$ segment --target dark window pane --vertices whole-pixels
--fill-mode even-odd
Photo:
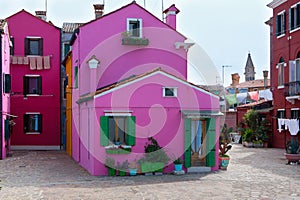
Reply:
[[[24,128],[25,132],[41,132],[42,126],[41,124],[42,122],[41,118],[42,119],[40,114],[25,114],[24,117]]]
[[[175,96],[174,93],[174,89],[172,88],[165,88],[165,96]]]

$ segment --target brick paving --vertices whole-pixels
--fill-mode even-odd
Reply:
[[[122,200],[141,199],[145,200],[168,199],[199,199],[230,200],[234,199],[261,200],[281,199],[286,200],[300,200],[300,165],[286,165],[286,161],[284,157],[284,150],[280,149],[263,149],[245,148],[240,145],[235,144],[230,152],[231,158],[230,164],[228,170],[211,173],[207,173],[189,174],[181,176],[170,175],[156,176],[116,177],[94,177],[74,162],[65,152],[57,151],[14,151],[12,157],[0,161],[0,184],[2,188],[0,192],[0,199],[10,200],[25,199],[43,199],[47,200],[68,199],[76,200],[83,199],[107,199]]]

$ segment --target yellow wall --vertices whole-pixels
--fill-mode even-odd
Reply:
[[[72,54],[69,54],[67,57],[65,64],[66,69],[66,73],[68,77],[68,85],[66,89],[66,151],[71,157],[72,155]]]

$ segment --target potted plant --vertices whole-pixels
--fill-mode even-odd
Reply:
[[[285,156],[288,161],[288,164],[298,164],[300,160],[300,148],[298,138],[296,136],[292,136],[291,140],[287,142],[286,147],[286,151]]]
[[[183,160],[179,157],[178,159],[177,157],[177,159],[173,161],[175,169],[175,171],[182,171]]]
[[[113,176],[116,175],[115,161],[114,159],[110,157],[106,157],[105,162],[105,166],[106,166],[108,170],[108,174],[109,176]]]
[[[224,125],[220,134],[219,141],[219,168],[225,170],[227,169],[229,162],[230,158],[228,154],[227,156],[227,152],[232,148],[232,145],[229,143],[231,142],[230,133],[231,133],[233,129],[231,126],[228,130],[227,128],[227,124],[224,124]]]
[[[169,158],[165,151],[164,150],[153,137],[149,137],[151,138],[148,138],[148,141],[144,147],[145,157],[141,159],[140,160],[140,165],[142,173],[153,172],[162,172],[165,164],[167,164],[169,160]]]
[[[124,162],[120,164],[118,161],[117,166],[118,167],[116,167],[119,173],[119,176],[126,176],[126,172],[129,167],[129,163],[127,159],[125,162],[124,160]]]

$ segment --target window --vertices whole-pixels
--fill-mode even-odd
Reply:
[[[281,109],[277,110],[277,114],[276,112],[277,119],[285,119],[286,117],[286,113],[284,109]],[[281,129],[284,130],[285,129],[285,125],[281,125]],[[277,121],[277,126],[279,129],[278,120],[275,120]]]
[[[10,47],[10,55],[14,55],[14,38],[12,37],[10,37],[10,42],[11,40]]]
[[[290,8],[289,11],[289,27],[291,31],[300,27],[300,4],[296,4]]]
[[[25,55],[37,55],[42,56],[43,54],[43,38],[37,37],[29,37],[25,38]]]
[[[135,125],[136,123],[135,116],[101,116],[100,119],[100,142],[101,146],[107,146],[113,144],[119,144],[133,146],[135,145]]]
[[[163,90],[163,97],[177,97],[177,88],[173,87],[164,87]]]
[[[74,69],[74,87],[75,89],[78,88],[78,66],[75,66]]]
[[[42,115],[39,113],[26,113],[24,116],[24,130],[26,134],[30,134],[41,133],[42,131]]]
[[[64,56],[66,56],[70,50],[70,44],[68,43],[64,43]]]
[[[297,59],[289,62],[289,82],[293,82],[300,81],[300,60],[299,58]]]
[[[278,69],[278,86],[283,86],[284,84],[284,65],[285,67],[284,59],[281,57],[279,61],[279,63],[278,63],[276,68]]]
[[[4,84],[3,85],[3,89],[4,93],[10,93],[11,89],[11,78],[10,74],[4,74],[3,76],[3,80]]]
[[[131,19],[127,19],[127,31],[129,32],[129,36],[134,37],[142,37],[142,19],[137,19],[129,18]]]
[[[289,118],[294,119],[299,119],[300,117],[300,109],[291,109],[291,117]]]
[[[42,95],[42,80],[41,76],[37,75],[28,75],[23,77],[23,83],[24,89],[23,91],[24,95]]]
[[[279,36],[285,34],[286,26],[286,14],[284,10],[283,12],[279,13],[276,17],[276,36]]]

